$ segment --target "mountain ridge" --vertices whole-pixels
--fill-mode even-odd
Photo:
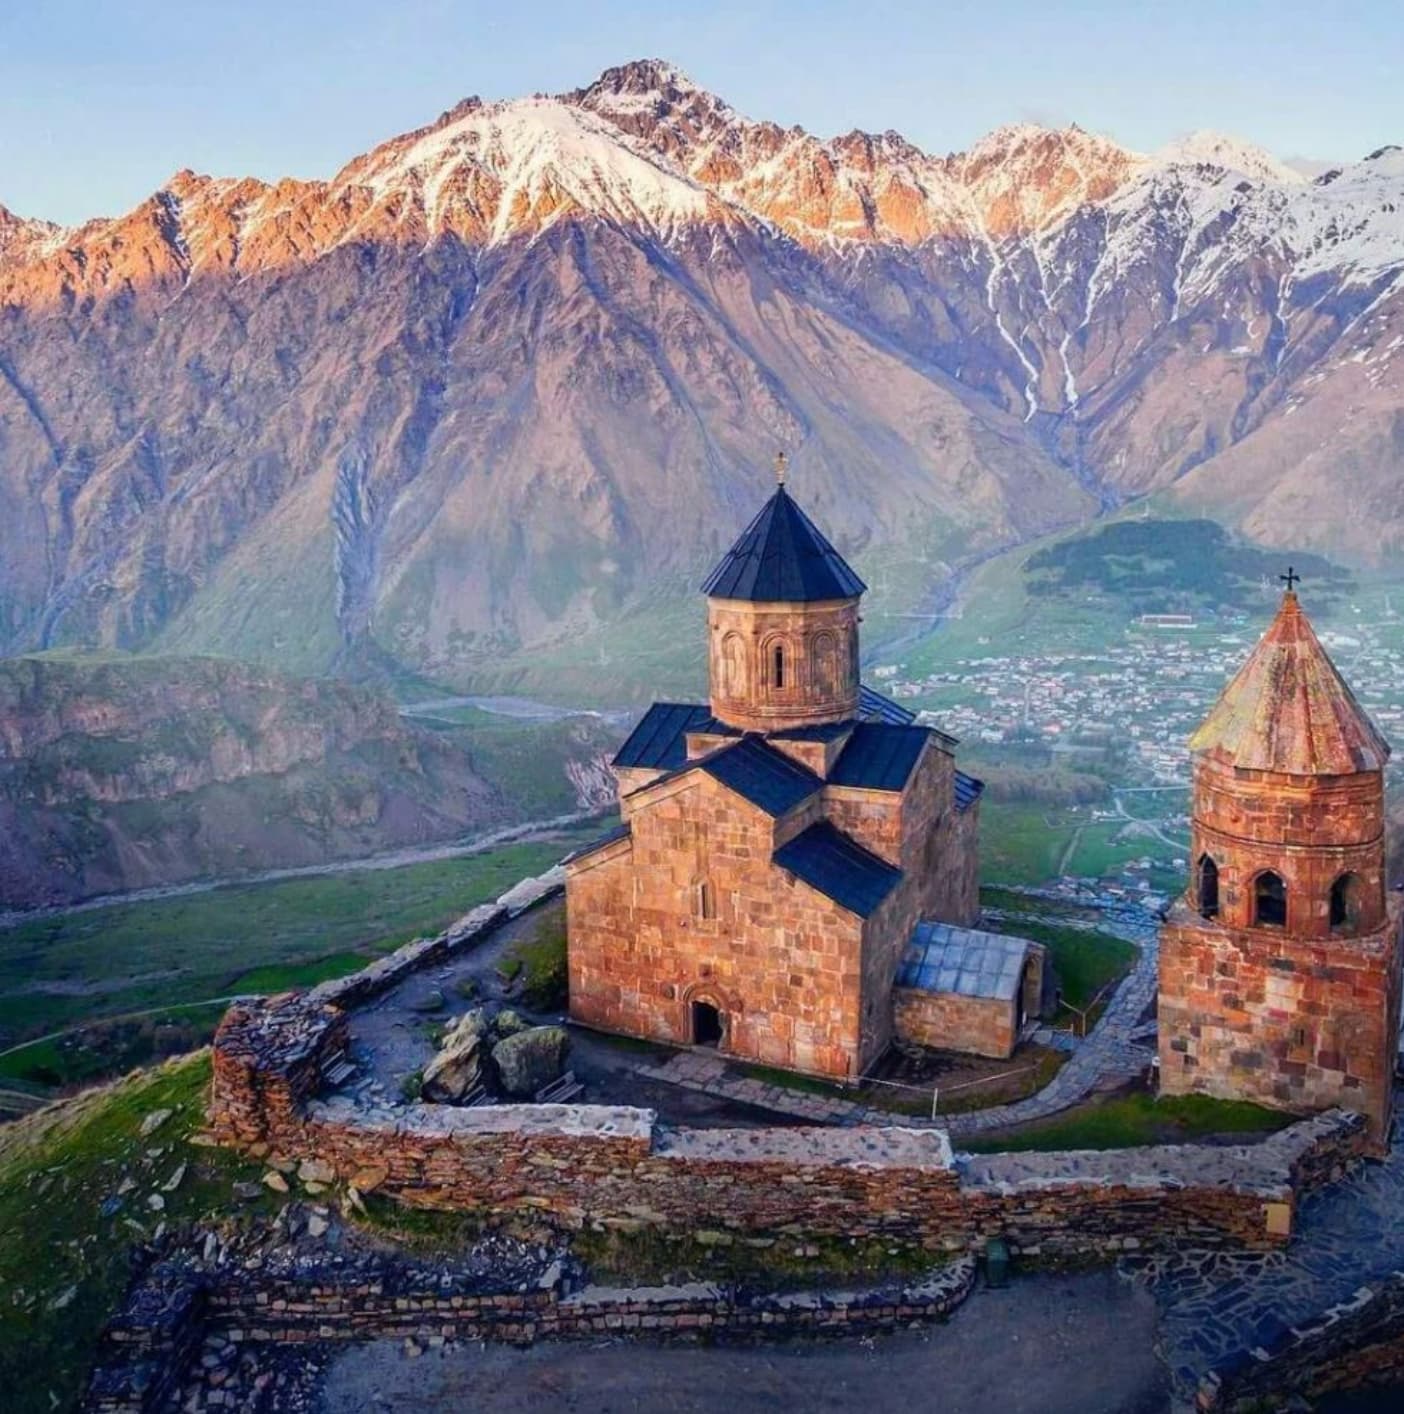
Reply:
[[[209,178],[186,171],[125,215],[65,230],[0,212],[0,510],[22,547],[0,571],[0,650],[75,644],[244,653],[312,671],[376,655],[446,682],[480,681],[537,647],[592,639],[661,592],[678,596],[753,510],[775,445],[790,447],[801,493],[848,554],[882,558],[892,610],[920,602],[963,562],[1151,493],[1258,538],[1379,564],[1404,547],[1400,346],[1404,346],[1404,159],[1391,147],[1311,180],[1237,139],[1196,133],[1149,157],[1078,129],[1007,125],[960,153],[932,157],[897,133],[817,136],[746,117],[666,63],[639,60],[570,93],[490,103],[473,98],[349,161],[328,180]]]

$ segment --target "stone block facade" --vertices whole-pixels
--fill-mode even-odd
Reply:
[[[897,986],[893,991],[894,1030],[901,1039],[932,1049],[957,1051],[992,1058],[1006,1059],[1012,1055],[1020,1040],[1021,1018],[1037,1017],[1040,1013],[1047,949],[1031,942],[1021,992],[1012,998],[967,996],[951,992],[936,992]]]
[[[1385,922],[1374,933],[1345,940],[1301,938],[1285,929],[1235,927],[1201,918],[1186,901],[1175,906],[1161,935],[1159,964],[1160,1084],[1163,1094],[1197,1093],[1256,1102],[1301,1113],[1338,1105],[1366,1115],[1375,1148],[1385,1146],[1391,1114],[1400,1004],[1400,900],[1396,894],[1389,898]]]

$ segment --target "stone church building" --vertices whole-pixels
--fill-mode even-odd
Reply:
[[[1163,928],[1159,959],[1159,1050],[1161,1091],[1250,1100],[1298,1112],[1340,1106],[1366,1115],[1377,1148],[1388,1141],[1400,1017],[1401,898],[1385,888],[1384,771],[1390,748],[1356,700],[1317,638],[1289,582],[1273,624],[1190,742],[1193,759],[1191,882]]]
[[[680,1044],[711,1044],[729,1055],[824,1076],[857,1078],[889,1047],[896,1026],[927,1044],[1007,1056],[1041,993],[1043,952],[1038,944],[976,932],[978,782],[956,769],[953,740],[859,683],[860,601],[866,587],[789,494],[783,482],[705,582],[709,702],[653,704],[614,758],[623,824],[566,863],[570,1013],[575,1020],[600,1029]]]

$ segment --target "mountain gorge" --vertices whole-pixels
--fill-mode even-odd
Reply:
[[[1077,129],[1001,128],[961,155],[931,157],[893,132],[826,139],[742,116],[668,65],[644,60],[559,97],[464,104],[354,160],[328,181],[221,180],[182,172],[130,214],[66,230],[0,213],[0,652],[73,645],[235,654],[309,672],[370,665],[456,684],[505,683],[530,655],[581,650],[687,593],[759,502],[771,453],[789,448],[798,493],[893,607],[918,605],[962,564],[1150,493],[1272,545],[1312,548],[1365,565],[1384,563],[1404,544],[1402,350],[1404,338],[1404,154],[1392,148],[1309,181],[1257,149],[1204,133],[1148,157]],[[616,658],[601,670],[601,693],[630,690]]]

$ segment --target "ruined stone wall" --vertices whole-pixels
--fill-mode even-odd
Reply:
[[[587,857],[571,867],[568,901],[570,1004],[573,1018],[603,1029],[676,1043],[692,1041],[692,1002],[714,1004],[726,1019],[722,1050],[739,1057],[840,1077],[858,1073],[861,928],[859,919],[807,886],[789,880],[771,861],[774,843],[805,820],[776,822],[700,771],[659,794],[632,817],[632,846],[616,855]],[[716,917],[701,917],[696,890],[704,880],[710,887]]]
[[[630,1334],[671,1335],[850,1333],[895,1329],[946,1318],[971,1291],[977,1270],[973,1259],[957,1259],[921,1279],[860,1291],[761,1293],[708,1283],[632,1288],[591,1285],[572,1291],[555,1268],[525,1291],[451,1273],[405,1269],[390,1258],[326,1256],[278,1264],[222,1265],[210,1271],[178,1257],[165,1259],[136,1286],[107,1328],[84,1406],[85,1414],[140,1414],[160,1407],[187,1370],[200,1338],[211,1333],[242,1348],[404,1337],[421,1341],[490,1340],[524,1343],[543,1338],[615,1338]]]
[[[1400,993],[1400,900],[1391,895],[1387,925],[1373,935],[1345,940],[1304,940],[1283,929],[1227,927],[1201,918],[1183,902],[1175,908],[1162,932],[1159,957],[1160,1087],[1164,1094],[1196,1093],[1249,1100],[1298,1112],[1341,1106],[1366,1115],[1375,1146],[1384,1145],[1391,1111]]]
[[[499,1218],[526,1211],[566,1228],[586,1226],[892,1239],[950,1251],[968,1250],[999,1234],[1021,1252],[1075,1258],[1170,1243],[1266,1245],[1286,1239],[1297,1192],[1337,1173],[1358,1148],[1364,1124],[1358,1117],[1334,1112],[1294,1126],[1258,1144],[1218,1148],[1166,1147],[1103,1153],[987,1156],[956,1161],[943,1130],[928,1128],[663,1129],[649,1110],[570,1105],[518,1105],[463,1109],[428,1104],[364,1110],[348,1100],[267,1103],[297,1088],[278,1081],[278,1070],[317,1061],[338,1044],[334,1008],[308,1005],[302,1026],[290,1025],[290,1001],[268,1003],[275,1024],[263,1031],[247,1009],[230,1016],[216,1037],[210,1128],[221,1141],[273,1157],[322,1160],[343,1182],[418,1206],[468,1210]]]
[[[1011,1055],[1018,1040],[1017,1003],[1012,1000],[960,996],[952,993],[936,993],[899,987],[893,990],[893,1014],[896,1033],[905,1040],[934,1049],[967,1052],[971,1054],[1002,1059]]]
[[[1398,1384],[1404,1380],[1404,1273],[1395,1272],[1356,1291],[1350,1299],[1269,1336],[1263,1345],[1220,1366],[1202,1378],[1195,1405],[1201,1410],[1254,1412],[1270,1408],[1295,1407],[1289,1402],[1315,1399],[1332,1392]]]

